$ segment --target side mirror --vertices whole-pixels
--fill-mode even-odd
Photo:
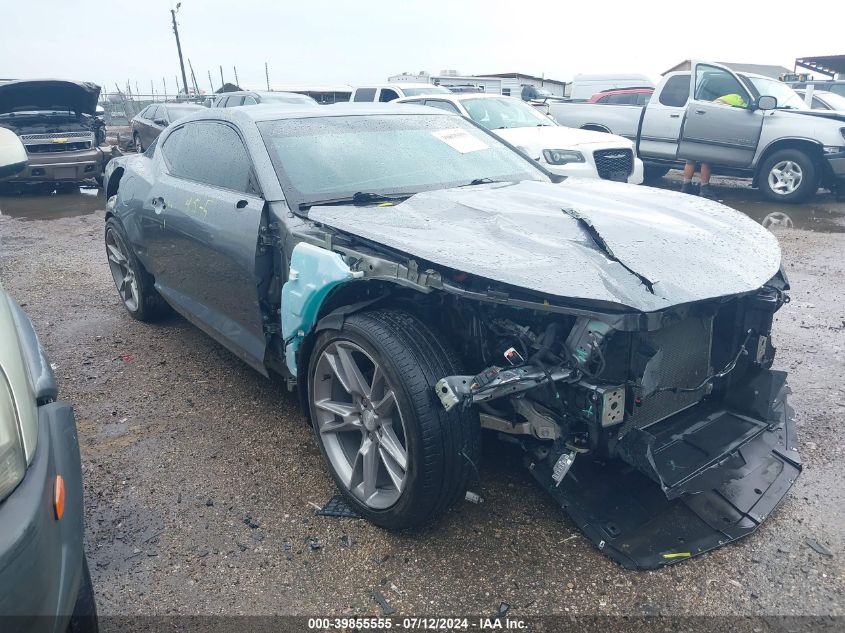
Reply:
[[[155,125],[165,126],[169,125],[167,121],[163,119],[159,118],[158,118],[154,120]]]
[[[9,129],[0,127],[0,179],[8,177],[18,173],[25,168],[28,160],[25,148],[19,137]]]
[[[777,108],[777,101],[776,97],[765,95],[758,97],[756,104],[757,109],[764,111],[773,110]]]

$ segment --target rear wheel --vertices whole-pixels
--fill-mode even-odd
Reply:
[[[818,171],[816,165],[811,156],[801,150],[795,149],[783,149],[775,152],[763,162],[758,179],[759,186],[762,193],[770,200],[789,203],[795,203],[803,201],[815,193],[819,184]]]
[[[153,279],[145,270],[128,244],[129,243],[121,224],[112,216],[106,221],[105,243],[108,262],[118,293],[127,311],[132,317],[142,321],[153,321],[169,313],[171,309],[155,289]]]
[[[133,142],[136,153],[143,153],[144,151],[141,140],[139,135],[136,131],[133,135]]]
[[[669,172],[670,168],[657,165],[652,165],[646,164],[644,167],[644,182],[654,182],[664,177]]]
[[[437,517],[464,494],[477,467],[480,450],[480,428],[477,413],[456,408],[446,413],[436,396],[434,386],[441,377],[461,373],[456,358],[426,324],[402,311],[384,310],[354,314],[345,319],[342,329],[324,332],[316,342],[309,366],[309,409],[321,452],[342,495],[357,512],[375,524],[391,530],[415,526]]]

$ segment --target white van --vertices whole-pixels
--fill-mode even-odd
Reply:
[[[654,88],[655,84],[647,75],[641,74],[580,74],[575,76],[571,84],[570,100],[589,100],[593,95],[606,90],[612,89],[635,88]]]
[[[362,86],[356,87],[353,92],[350,101],[357,102],[389,102],[399,98],[433,94],[452,94],[447,88],[427,83],[397,83]]]

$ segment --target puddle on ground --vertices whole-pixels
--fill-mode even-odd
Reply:
[[[104,208],[105,204],[98,188],[89,187],[75,187],[67,191],[59,190],[52,193],[46,193],[42,191],[22,191],[18,192],[11,190],[0,191],[0,214],[16,218],[28,220],[49,220],[87,215]]]
[[[812,198],[802,204],[786,204],[767,201],[758,191],[750,187],[747,181],[721,177],[715,177],[711,183],[718,202],[742,212],[765,227],[772,229],[780,227],[822,232],[845,233],[845,202],[838,202],[833,194],[822,189]],[[661,188],[678,190],[681,184],[679,178],[666,178],[656,184]]]

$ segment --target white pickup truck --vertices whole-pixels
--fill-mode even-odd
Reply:
[[[810,110],[792,88],[776,80],[748,73],[738,73],[717,64],[696,61],[690,71],[667,73],[646,106],[575,103],[559,102],[550,105],[550,113],[561,125],[611,133],[629,138],[636,144],[638,154],[646,165],[646,179],[660,177],[673,167],[681,166],[686,159],[709,163],[716,173],[751,177],[767,198],[782,202],[799,202],[814,194],[820,185],[842,195],[845,191],[845,115]],[[724,96],[730,96],[739,106],[725,105]]]

